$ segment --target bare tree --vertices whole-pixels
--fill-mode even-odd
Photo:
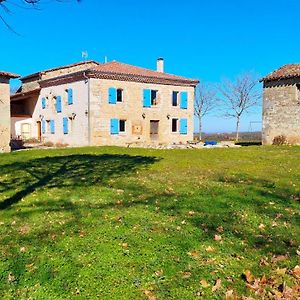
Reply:
[[[219,86],[219,90],[224,108],[226,117],[232,117],[236,119],[236,141],[240,140],[239,139],[240,125],[241,118],[244,113],[250,112],[250,109],[256,106],[260,103],[261,95],[257,87],[258,83],[258,80],[254,74],[250,72],[238,76],[235,81],[231,81],[226,78]]]
[[[196,90],[196,94],[194,108],[194,114],[197,118],[199,122],[199,140],[202,140],[202,125],[203,117],[216,108],[217,104],[217,98],[216,96],[217,92],[215,88],[215,87],[210,84],[204,84],[202,81],[198,86]]]
[[[0,7],[5,14],[11,13],[10,5],[19,7],[24,8],[32,8],[37,9],[39,4],[43,2],[49,2],[49,0],[19,0],[20,3],[17,3],[13,0],[0,0]],[[15,32],[12,27],[8,24],[0,10],[0,20],[4,23],[7,28],[14,32]],[[54,0],[52,1],[61,2],[68,2],[68,0]],[[70,0],[79,2],[83,0]]]

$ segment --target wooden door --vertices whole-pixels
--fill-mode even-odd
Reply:
[[[150,120],[150,138],[153,140],[157,140],[159,135],[159,121],[157,120]]]
[[[37,137],[38,141],[41,141],[41,123],[39,120],[37,123]]]

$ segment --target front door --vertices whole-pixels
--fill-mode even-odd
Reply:
[[[157,120],[150,120],[150,136],[151,140],[156,140],[158,139],[159,129],[159,121]]]
[[[37,123],[37,135],[38,141],[41,141],[41,123],[39,120]]]

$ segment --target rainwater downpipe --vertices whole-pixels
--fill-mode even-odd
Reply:
[[[86,81],[88,85],[88,143],[89,147],[91,144],[91,140],[90,125],[91,121],[90,123],[90,79],[87,75],[86,77],[86,72],[83,72],[83,75],[86,80]]]

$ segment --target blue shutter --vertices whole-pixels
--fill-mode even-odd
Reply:
[[[187,119],[180,119],[180,134],[187,134]]]
[[[188,103],[188,96],[187,92],[181,92],[180,95],[180,108],[183,109],[187,109]]]
[[[42,120],[42,133],[45,134],[46,130],[46,124],[45,120]]]
[[[46,107],[46,99],[44,96],[42,99],[42,109],[45,109]]]
[[[108,93],[108,99],[110,104],[116,104],[117,100],[117,89],[115,88],[109,88]]]
[[[70,87],[68,90],[68,105],[74,104],[73,103],[73,91]]]
[[[69,118],[65,117],[63,119],[63,132],[64,134],[68,134],[68,119]]]
[[[62,111],[61,98],[61,96],[57,96],[56,99],[56,112],[59,113]]]
[[[143,107],[151,107],[151,90],[149,89],[144,89],[143,92]]]
[[[50,120],[50,130],[51,134],[54,134],[55,132],[55,124],[54,120]]]
[[[110,122],[110,133],[113,134],[118,134],[119,132],[119,119],[111,119]]]

